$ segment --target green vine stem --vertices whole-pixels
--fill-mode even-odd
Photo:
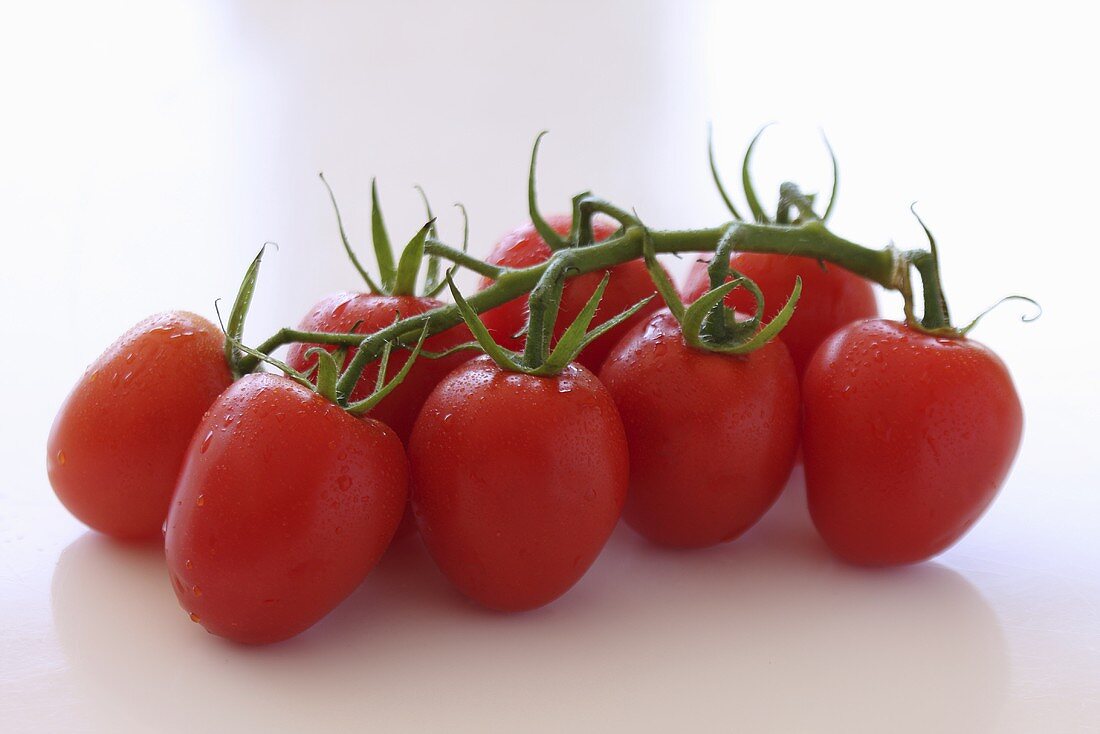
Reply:
[[[714,252],[724,234],[729,236],[732,250],[738,251],[802,256],[832,262],[888,289],[899,290],[910,301],[908,272],[923,251],[900,252],[891,246],[881,249],[867,248],[834,235],[821,221],[815,220],[796,225],[782,225],[734,221],[706,229],[678,231],[648,231],[655,253]],[[531,292],[550,267],[567,277],[603,270],[642,257],[646,228],[627,225],[619,235],[598,244],[558,249],[548,261],[519,270],[490,266],[455,248],[429,238],[424,243],[425,254],[440,257],[495,279],[493,284],[469,296],[467,303],[478,314]],[[413,344],[424,328],[429,337],[463,322],[458,306],[451,304],[401,320],[368,336],[351,333],[318,334],[283,328],[255,349],[267,355],[279,347],[294,342],[340,345],[359,348],[336,386],[341,393],[348,395],[366,366],[380,357],[386,343]],[[260,360],[250,353],[240,357],[237,367],[242,373],[255,369]]]

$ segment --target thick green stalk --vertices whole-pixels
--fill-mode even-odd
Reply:
[[[878,250],[866,248],[836,236],[819,221],[792,226],[732,222],[708,229],[688,231],[651,231],[650,235],[655,251],[660,253],[713,252],[722,236],[732,227],[733,250],[809,257],[834,263],[887,288],[898,289],[898,253],[892,248]],[[401,320],[366,337],[354,334],[308,334],[285,328],[259,346],[259,351],[267,353],[285,344],[298,341],[359,346],[351,363],[340,379],[337,390],[348,395],[366,366],[378,358],[387,342],[412,344],[426,324],[429,335],[441,332],[462,322],[461,313],[455,305],[449,304],[428,312]],[[429,239],[425,246],[427,252],[446,258],[496,280],[492,285],[471,295],[467,300],[473,310],[480,313],[517,298],[528,296],[551,263],[547,261],[524,269],[504,269],[488,266],[457,250]],[[565,248],[554,253],[553,259],[567,260],[566,277],[607,269],[643,256],[643,228],[632,225],[619,237],[589,246]],[[259,361],[247,354],[240,362],[240,370],[245,371],[255,368]]]

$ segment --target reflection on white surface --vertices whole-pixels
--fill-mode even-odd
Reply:
[[[957,572],[933,563],[894,574],[853,569],[833,561],[813,535],[796,485],[775,512],[738,544],[703,552],[670,553],[649,546],[623,527],[580,587],[552,606],[530,614],[505,616],[470,606],[447,586],[415,539],[395,549],[358,592],[319,626],[293,641],[268,648],[245,648],[213,638],[185,619],[166,580],[162,554],[156,547],[125,546],[87,533],[62,552],[51,585],[54,622],[75,686],[106,728],[122,720],[158,723],[162,731],[192,731],[207,711],[218,711],[219,725],[229,730],[306,729],[317,721],[386,731],[400,725],[416,731],[447,720],[449,730],[556,731],[599,722],[666,730],[688,724],[736,723],[750,730],[809,731],[828,718],[851,731],[940,731],[993,731],[1000,720],[1008,685],[1008,655],[997,617],[977,590]]]
[[[1100,464],[1100,380],[1092,278],[1100,269],[1100,245],[1088,218],[1100,156],[1093,73],[1100,53],[1077,4],[1052,0],[1036,7],[927,2],[907,14],[845,1],[770,3],[480,0],[452,4],[215,0],[33,2],[6,9],[0,27],[0,72],[6,97],[0,128],[0,340],[9,349],[0,423],[0,729],[5,733],[336,729],[343,723],[380,730],[666,730],[672,728],[829,731],[1074,731],[1100,722]],[[124,329],[153,311],[184,307],[212,316],[213,299],[233,295],[245,265],[264,240],[281,244],[265,262],[247,335],[252,342],[299,318],[320,295],[358,285],[340,249],[328,201],[315,175],[322,168],[337,191],[353,242],[367,252],[369,177],[377,174],[393,239],[411,235],[424,218],[413,182],[430,193],[446,239],[456,240],[462,221],[449,204],[461,199],[471,211],[471,251],[483,255],[496,237],[524,220],[527,155],[536,131],[550,128],[538,171],[542,203],[554,211],[586,187],[637,211],[656,228],[713,225],[726,216],[705,168],[705,128],[712,121],[727,182],[736,181],[741,147],[760,123],[782,120],[759,144],[756,167],[762,196],[790,177],[812,190],[826,187],[828,166],[814,128],[824,126],[840,157],[843,179],[834,228],[857,242],[908,247],[924,242],[906,207],[915,198],[939,237],[946,288],[960,322],[1006,293],[1023,292],[1043,302],[1045,318],[1024,328],[1005,310],[986,319],[976,333],[1009,363],[1026,407],[1021,455],[1000,497],[976,528],[934,564],[879,574],[845,567],[825,556],[806,522],[798,484],[751,535],[729,546],[696,553],[661,553],[622,528],[578,588],[547,609],[515,617],[483,613],[451,593],[415,544],[399,550],[332,616],[302,638],[265,650],[238,648],[206,635],[178,610],[156,549],[121,546],[86,533],[47,488],[42,451],[53,413],[84,366]]]

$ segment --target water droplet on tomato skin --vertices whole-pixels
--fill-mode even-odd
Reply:
[[[195,623],[199,623],[201,619],[199,615],[193,612],[188,614],[191,621]]]
[[[63,450],[57,452],[56,458],[57,462],[60,466],[64,466],[67,460],[65,454]]]
[[[200,454],[205,453],[209,447],[213,437],[213,431],[209,431],[203,440],[200,446]]]
[[[330,314],[331,317],[336,318],[340,316],[346,309],[350,302],[350,299],[345,299],[331,309]]]
[[[204,499],[204,495],[200,494],[196,499],[196,506],[200,507],[204,506],[205,501]]]
[[[191,569],[193,568],[193,564],[191,560],[189,559],[185,561],[185,568],[187,569]]]
[[[195,585],[193,586],[192,587],[192,593],[193,593],[195,597],[200,597],[202,596],[202,592],[199,586]]]

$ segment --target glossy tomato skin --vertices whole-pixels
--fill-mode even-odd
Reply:
[[[843,559],[862,565],[895,565],[919,562],[940,553],[959,539],[974,523],[991,502],[1012,465],[1022,433],[1022,409],[1008,370],[996,355],[972,339],[936,338],[892,321],[873,319],[856,322],[836,333],[824,343],[807,370],[803,385],[804,422],[803,437],[808,502],[813,522],[830,548]]]
[[[796,277],[802,277],[803,289],[794,315],[780,335],[790,352],[800,378],[818,346],[833,332],[852,321],[878,316],[878,310],[872,283],[834,264],[821,264],[812,258],[756,253],[733,253],[730,266],[753,280],[761,289],[765,302],[765,319],[770,320],[785,304],[793,288]],[[684,287],[685,299],[691,303],[710,288],[706,261],[693,264]],[[727,305],[743,313],[755,313],[755,301],[747,290],[738,288],[724,299]]]
[[[395,532],[407,499],[407,459],[394,431],[374,419],[357,418],[287,378],[271,374],[251,374],[241,379],[219,397],[199,426],[190,445],[166,524],[165,547],[171,580],[181,607],[209,632],[242,643],[265,644],[290,638],[313,625],[353,591],[378,561]]]
[[[556,377],[537,377],[503,371],[487,357],[478,357],[454,370],[429,397],[414,428],[409,447],[412,476],[412,504],[419,531],[429,551],[444,575],[465,595],[492,610],[517,611],[539,607],[559,597],[579,580],[604,546],[619,517],[626,494],[629,468],[626,442],[621,421],[608,392],[585,367],[573,363]]]
[[[89,367],[68,396],[55,419],[47,444],[47,470],[54,492],[71,513],[94,530],[122,539],[149,539],[159,537],[186,449],[196,426],[217,396],[231,384],[232,376],[224,357],[224,338],[220,330],[204,318],[187,312],[168,312],[149,317],[126,332]]]
[[[624,423],[630,454],[630,486],[623,517],[630,526],[657,545],[682,548],[704,547],[735,539],[756,523],[779,496],[793,468],[799,436],[800,405],[798,379],[786,347],[777,339],[746,356],[726,356],[693,349],[685,343],[678,323],[667,310],[661,310],[631,331],[612,352],[599,375],[612,396]]]
[[[590,329],[611,318],[656,292],[644,263],[641,259],[617,265],[610,270],[611,276]],[[488,257],[487,262],[514,268],[524,268],[546,261],[552,253],[549,247],[531,224],[527,224],[507,235],[498,243]],[[528,316],[528,299],[524,297],[513,300],[482,314],[483,321],[498,342],[509,349],[518,350],[524,346],[524,337],[514,337],[525,326]],[[564,286],[559,313],[554,330],[554,340],[559,337],[580,312],[604,276],[604,270],[571,277]],[[611,349],[626,332],[660,307],[658,299],[654,299],[629,319],[595,341],[582,352],[577,361],[593,372],[597,372]],[[617,230],[617,224],[605,218],[593,219],[595,241],[605,240]],[[547,221],[558,234],[568,234],[572,221],[570,214],[547,217]],[[483,277],[479,283],[479,290],[487,287],[494,281]]]
[[[397,319],[418,315],[443,305],[436,299],[414,296],[385,296],[363,293],[344,292],[325,297],[302,319],[298,328],[308,331],[331,332],[349,332],[358,321],[363,321],[358,330],[365,335],[388,327]],[[421,405],[438,382],[455,367],[470,358],[472,352],[459,352],[438,360],[420,358],[401,384],[369,414],[394,429],[402,442],[406,442]],[[472,339],[469,331],[463,324],[430,337],[425,341],[424,350],[438,352]],[[364,371],[351,396],[353,401],[366,397],[373,391],[378,371],[377,363],[373,363]],[[306,358],[305,354],[314,345],[294,344],[289,351],[287,361],[294,369],[304,371],[315,363],[316,357]],[[397,373],[408,359],[408,350],[393,350],[387,369],[387,379]],[[344,365],[353,357],[356,350],[350,349]]]

